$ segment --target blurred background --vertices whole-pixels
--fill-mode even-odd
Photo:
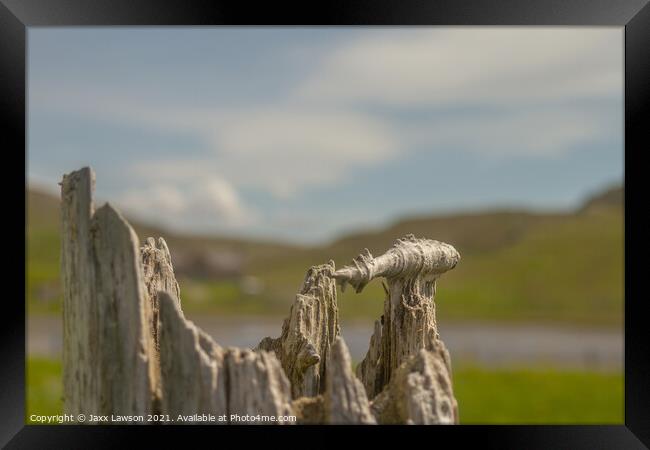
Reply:
[[[169,244],[185,314],[223,345],[254,346],[265,336],[276,337],[308,267],[332,260],[341,268],[366,247],[377,256],[407,233],[451,243],[462,253],[460,265],[439,280],[436,301],[441,336],[450,350],[461,423],[623,423],[623,28],[437,28],[30,28],[28,32],[27,279],[27,415],[62,412],[61,357],[62,342],[60,260],[59,183],[63,174],[90,164],[97,171],[96,205],[108,200],[125,214],[140,238],[163,236]],[[355,364],[364,359],[374,322],[382,313],[384,293],[379,283],[372,283],[360,294],[338,291],[342,330]]]

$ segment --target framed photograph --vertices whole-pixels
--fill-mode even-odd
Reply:
[[[6,286],[25,275],[24,303],[6,294],[3,348],[0,442],[8,448],[113,448],[140,432],[166,442],[173,435],[216,442],[232,432],[247,440],[261,433],[268,443],[312,442],[344,429],[382,440],[390,435],[448,446],[526,449],[650,448],[650,356],[644,292],[644,239],[642,171],[650,74],[650,7],[645,0],[613,2],[525,1],[362,2],[298,6],[192,2],[0,0],[0,78],[5,158],[20,155],[5,166],[8,217],[24,207],[24,247],[20,242],[22,221],[7,217],[5,240],[26,264],[10,263]],[[14,193],[24,180],[24,198]]]

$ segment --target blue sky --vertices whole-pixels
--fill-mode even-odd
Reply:
[[[55,191],[62,174],[90,164],[97,173],[96,198],[107,200],[135,218],[182,231],[259,237],[304,242],[323,242],[356,228],[380,227],[402,216],[510,206],[539,209],[572,208],[593,192],[623,180],[623,28],[372,27],[292,28],[30,28],[28,34],[28,180],[31,185]]]

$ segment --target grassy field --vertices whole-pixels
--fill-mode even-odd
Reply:
[[[622,375],[587,372],[558,371],[548,368],[512,368],[505,370],[489,370],[484,368],[468,366],[464,367],[455,367],[453,372],[454,390],[459,406],[461,423],[468,424],[622,424],[624,420],[624,384]]]
[[[465,366],[461,364],[454,367],[453,378],[455,394],[458,400],[461,423],[470,424],[623,424],[623,377],[619,374],[557,371],[547,368],[532,369],[528,368],[512,368],[504,370],[491,370],[474,366]],[[29,424],[30,414],[62,414],[61,362],[57,360],[30,358],[27,364],[27,398],[26,419]]]
[[[322,247],[306,248],[232,240],[177,236],[133,224],[140,237],[163,234],[168,242],[174,260],[174,248],[200,247],[236,250],[247,256],[246,272],[261,281],[263,288],[260,294],[245,293],[237,280],[203,280],[190,277],[179,277],[184,310],[205,313],[285,316],[309,266],[333,259],[338,267],[346,264],[365,247],[377,255],[389,248],[397,237],[412,233],[453,243],[463,256],[460,264],[441,279],[438,288],[438,313],[440,320],[479,320],[555,322],[601,326],[621,327],[623,318],[623,216],[620,190],[618,196],[607,193],[574,213],[557,214],[501,211],[406,219],[386,229],[354,234]],[[55,198],[30,193],[28,207],[27,295],[29,312],[58,313],[61,307],[59,271],[59,241],[58,202]],[[380,283],[370,283],[360,295],[349,291],[339,296],[339,307],[343,317],[377,318],[381,313],[384,294]]]
[[[44,415],[55,415],[63,413],[63,407],[62,364],[60,360],[40,358],[28,358],[26,368],[26,423],[33,423],[30,419],[31,414]]]

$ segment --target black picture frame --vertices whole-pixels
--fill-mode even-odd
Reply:
[[[552,449],[609,449],[650,447],[650,330],[647,321],[644,286],[644,249],[648,248],[641,213],[644,207],[642,160],[650,128],[644,120],[650,108],[650,7],[647,0],[480,0],[399,1],[373,0],[287,5],[271,2],[250,5],[246,2],[131,0],[0,0],[0,126],[5,167],[2,179],[6,201],[10,195],[17,205],[5,206],[6,215],[25,208],[26,197],[17,195],[20,180],[26,181],[26,158],[14,158],[18,163],[8,163],[8,157],[26,154],[26,27],[50,26],[179,25],[516,25],[625,26],[625,373],[625,424],[618,426],[506,426],[400,427],[346,427],[373,437],[385,438],[396,431],[400,440],[410,442],[412,433],[436,446],[476,444],[483,448]],[[135,433],[145,433],[164,441],[179,432],[184,442],[205,437],[215,444],[215,433],[225,433],[224,427],[32,426],[24,425],[25,395],[25,305],[18,300],[18,292],[3,299],[4,322],[0,328],[2,352],[0,398],[0,443],[10,448],[95,448],[121,445]],[[255,434],[262,433],[270,439],[288,439],[279,434],[297,434],[295,443],[323,444],[338,427],[321,428],[307,427],[255,427]],[[24,256],[18,237],[23,231],[21,221],[5,219],[6,232],[3,236],[3,248]],[[23,258],[5,256],[16,273],[5,273],[7,282],[12,283],[25,273],[25,265],[15,264]],[[246,436],[252,436],[250,427],[228,427],[228,433],[245,431]],[[19,170],[20,160],[25,166],[24,179]]]

